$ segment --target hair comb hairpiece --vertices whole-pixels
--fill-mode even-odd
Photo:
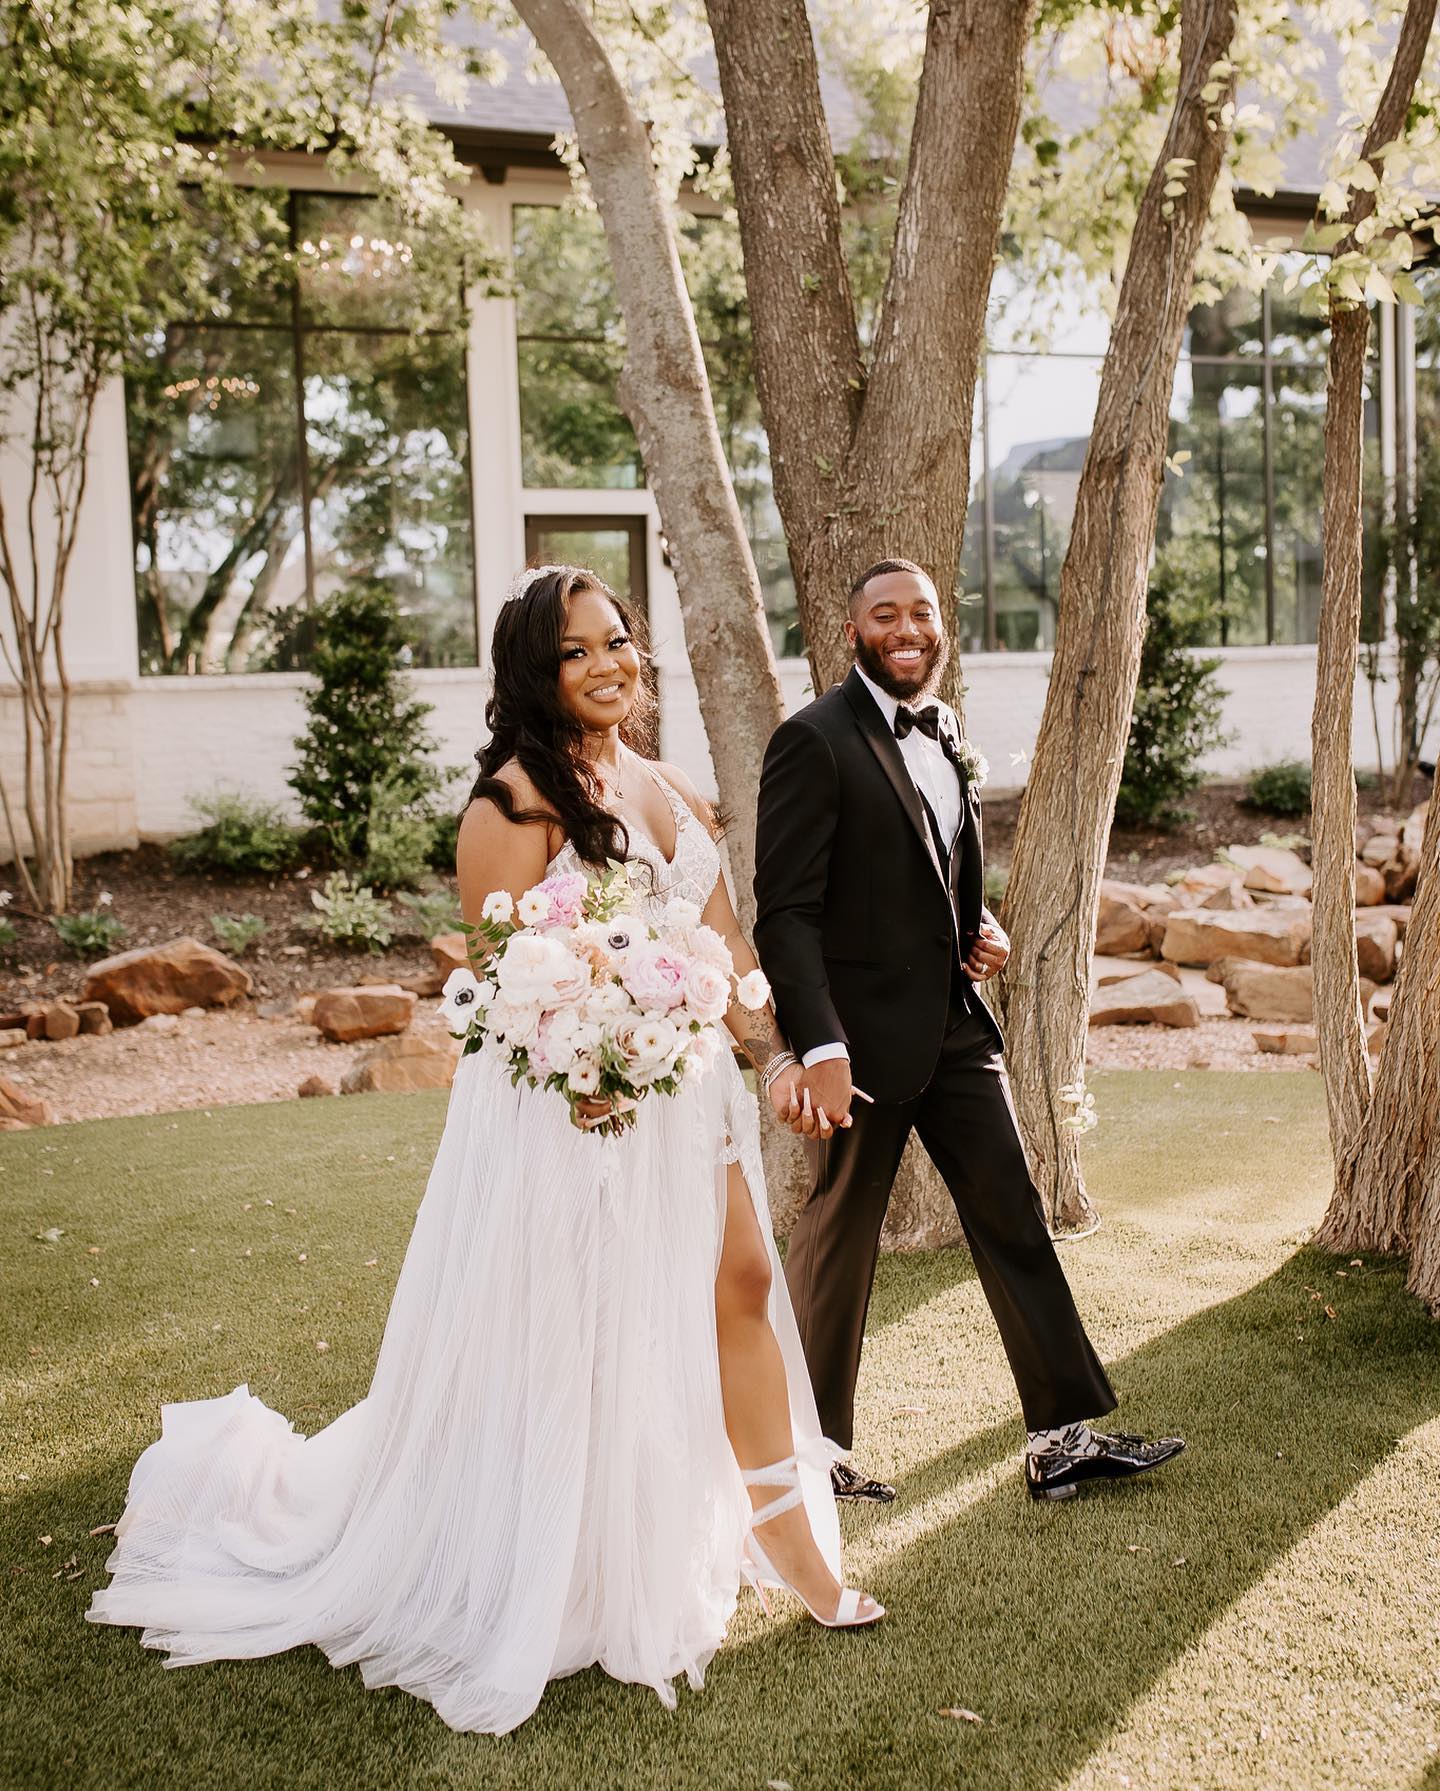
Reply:
[[[511,602],[523,597],[538,580],[552,574],[575,570],[575,568],[558,564],[544,564],[539,566],[528,568],[519,573],[511,583],[506,593],[504,602]]]

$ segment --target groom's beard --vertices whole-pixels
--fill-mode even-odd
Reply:
[[[948,664],[950,645],[948,636],[938,641],[929,656],[917,663],[921,674],[918,680],[899,680],[881,657],[870,649],[862,638],[857,637],[854,647],[856,663],[877,686],[898,701],[910,703],[919,698],[933,695],[940,683]]]

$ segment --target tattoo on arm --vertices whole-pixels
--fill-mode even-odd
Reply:
[[[786,1048],[786,1042],[772,1008],[768,1007],[758,1012],[742,1010],[744,1030],[735,1035],[753,1067],[760,1072],[776,1053]]]

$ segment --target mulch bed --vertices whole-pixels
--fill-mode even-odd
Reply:
[[[327,946],[305,922],[315,912],[309,896],[325,877],[319,866],[276,877],[230,878],[192,871],[176,865],[162,847],[144,846],[134,851],[100,854],[78,862],[74,908],[92,910],[106,891],[112,898],[108,908],[127,928],[118,951],[189,934],[213,945],[212,914],[256,914],[267,922],[271,931],[241,960],[254,978],[256,1000],[276,1000],[335,984],[421,977],[433,967],[427,943],[417,935],[400,936],[412,917],[397,907],[397,938],[384,953],[346,951]],[[1309,817],[1276,817],[1243,805],[1243,784],[1210,783],[1194,792],[1188,802],[1194,817],[1176,831],[1115,829],[1110,840],[1107,869],[1110,877],[1137,882],[1161,881],[1171,872],[1212,860],[1217,849],[1233,843],[1258,844],[1263,833],[1308,834]],[[0,969],[0,995],[29,999],[76,995],[87,967],[61,944],[48,921],[24,914],[13,905],[6,911],[20,939]],[[1008,869],[1020,797],[994,796],[984,804],[987,862]],[[1360,815],[1391,814],[1374,791],[1360,791]],[[1430,780],[1421,774],[1403,813],[1430,794]]]

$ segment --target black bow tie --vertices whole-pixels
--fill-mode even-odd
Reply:
[[[941,740],[941,718],[939,709],[932,705],[918,712],[900,704],[896,711],[893,728],[897,740],[904,740],[912,730],[918,729],[937,742]]]

